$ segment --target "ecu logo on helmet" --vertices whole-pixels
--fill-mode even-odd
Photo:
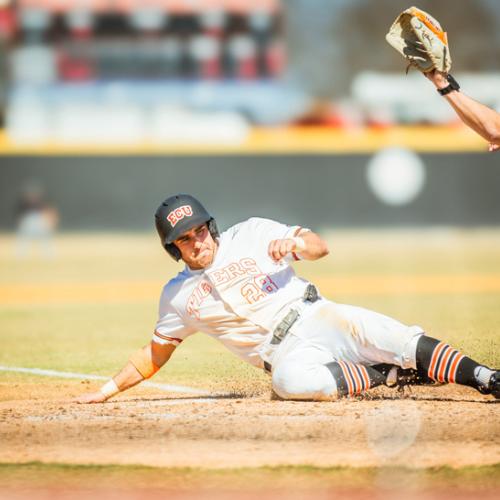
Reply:
[[[193,216],[193,211],[191,205],[184,205],[171,211],[167,216],[167,219],[170,223],[173,228],[176,224],[185,217]]]
[[[180,260],[181,256],[179,249],[175,246],[174,241],[178,238],[185,232],[199,225],[206,223],[210,233],[214,240],[218,238],[219,234],[215,220],[198,200],[192,196],[187,194],[176,194],[164,200],[155,213],[155,225],[161,240],[162,245],[169,254],[176,260]]]

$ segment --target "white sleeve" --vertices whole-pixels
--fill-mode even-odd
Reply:
[[[196,331],[196,330],[188,325],[176,311],[164,289],[164,291],[160,300],[159,311],[159,316],[153,336],[153,342],[160,344],[168,344],[179,345],[183,340]]]
[[[310,229],[295,225],[291,226],[268,219],[255,217],[248,220],[248,223],[251,224],[253,230],[259,233],[264,241],[271,241],[277,239],[286,239],[310,231]]]

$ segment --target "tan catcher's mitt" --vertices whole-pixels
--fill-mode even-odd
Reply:
[[[451,59],[448,45],[447,34],[433,17],[416,7],[410,7],[399,15],[392,25],[385,39],[410,62],[408,67],[413,66],[425,73],[435,69],[448,74],[451,67]]]

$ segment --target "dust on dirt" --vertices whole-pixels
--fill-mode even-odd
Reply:
[[[222,468],[294,465],[372,467],[384,466],[425,467],[448,466],[455,467],[488,465],[500,463],[500,407],[494,399],[479,394],[471,389],[457,386],[419,387],[403,394],[387,388],[377,388],[369,397],[328,402],[281,401],[271,396],[269,390],[202,396],[165,393],[154,389],[137,388],[103,404],[82,406],[70,400],[83,391],[93,389],[96,383],[50,382],[0,384],[0,463],[41,462],[75,464],[139,464],[152,466]]]

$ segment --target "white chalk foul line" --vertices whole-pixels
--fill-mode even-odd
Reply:
[[[63,378],[89,379],[96,380],[109,380],[110,377],[107,377],[98,375],[69,372],[64,372],[60,371],[35,368],[13,367],[4,366],[0,365],[0,371],[4,371],[25,373],[42,376],[47,376]],[[202,394],[206,395],[210,394],[209,391],[184,386],[156,383],[146,381],[141,383],[142,386],[150,387],[162,390],[162,391],[193,394]]]

